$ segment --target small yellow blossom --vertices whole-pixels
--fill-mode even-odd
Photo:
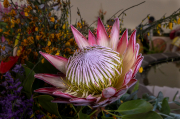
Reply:
[[[121,102],[122,103],[123,103],[122,99]]]
[[[21,51],[20,48],[17,52],[17,56],[20,56],[21,55]]]
[[[180,17],[177,22],[179,25],[180,23]]]
[[[38,41],[40,38],[40,36],[37,35],[36,38]]]
[[[70,42],[66,42],[65,46],[68,47],[66,46],[70,46]]]
[[[58,52],[54,55],[60,55],[60,53]]]
[[[8,0],[4,0],[3,4],[5,8],[8,8],[10,5]]]
[[[12,17],[16,16],[16,12],[13,8],[10,13],[10,14]]]
[[[66,25],[64,24],[62,28],[65,29],[66,29]]]
[[[160,36],[160,30],[157,30],[157,32]]]
[[[177,23],[176,19],[174,19],[174,23]]]
[[[50,19],[51,22],[54,22],[55,20],[54,16],[53,18],[52,16]]]
[[[48,44],[46,45],[50,46],[51,45],[51,41],[48,41]]]
[[[143,71],[143,67],[140,67],[139,70],[140,73],[144,72]]]
[[[158,24],[158,27],[161,28],[161,24]]]
[[[28,16],[28,12],[23,13],[26,15],[24,16]]]
[[[0,29],[0,32],[4,31],[2,30],[4,29]]]
[[[35,31],[38,31],[38,27],[37,28],[36,26]]]
[[[21,29],[18,29],[17,32],[21,32]]]
[[[148,31],[147,35],[149,36],[150,34]]]
[[[45,61],[44,57],[41,61],[41,63],[44,63],[44,59]]]
[[[172,29],[173,25],[172,22],[169,22],[169,29],[173,30]]]

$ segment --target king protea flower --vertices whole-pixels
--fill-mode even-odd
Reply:
[[[34,91],[36,92],[44,93],[52,95],[57,96],[52,102],[59,103],[71,103],[77,106],[84,106],[88,105],[94,107],[103,107],[119,99],[130,87],[136,83],[135,75],[140,67],[143,59],[142,54],[138,55],[139,50],[139,46],[136,42],[136,29],[131,35],[128,42],[128,30],[125,31],[119,41],[119,20],[117,17],[114,24],[109,38],[103,25],[100,19],[98,19],[97,32],[97,37],[94,36],[91,31],[89,31],[88,40],[75,28],[72,25],[71,28],[78,46],[79,50],[74,53],[69,59],[59,56],[55,56],[41,52],[39,53],[45,58],[55,67],[64,74],[58,74],[54,75],[50,74],[36,74],[35,77],[41,79],[55,87],[51,87],[41,88]]]

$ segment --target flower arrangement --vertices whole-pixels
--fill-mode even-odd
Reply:
[[[53,1],[46,0],[40,1],[28,0],[26,5],[19,5],[8,0],[4,0],[3,5],[0,3],[0,21],[1,50],[0,79],[0,119],[63,119],[67,118],[78,119],[92,119],[96,118],[109,119],[145,119],[151,118],[155,119],[170,118],[177,118],[178,116],[170,112],[170,108],[168,102],[168,98],[164,98],[162,92],[156,97],[146,94],[141,98],[137,98],[137,94],[139,82],[135,77],[137,72],[143,73],[141,65],[143,58],[142,54],[139,54],[139,44],[137,42],[138,37],[150,28],[144,30],[139,29],[132,31],[122,28],[123,24],[123,19],[125,15],[125,10],[114,20],[112,25],[104,25],[99,17],[97,21],[97,29],[91,27],[82,19],[79,8],[77,12],[80,18],[75,24],[71,25],[71,9],[70,0],[64,1],[63,0]],[[159,20],[153,24],[152,28],[155,27],[161,28],[161,23],[167,24],[171,30],[176,17],[176,23],[180,23],[178,17],[179,13],[175,12],[173,15]],[[60,16],[56,16],[52,11],[60,12]],[[134,89],[129,93],[129,88]],[[174,100],[174,103],[178,104],[180,103]]]

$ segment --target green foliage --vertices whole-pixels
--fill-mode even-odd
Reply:
[[[61,116],[60,115],[58,111],[58,108],[57,103],[53,103],[51,102],[54,98],[52,96],[46,95],[41,95],[37,97],[39,103],[43,108],[49,112],[49,113],[54,114],[57,116]]]
[[[32,86],[35,78],[34,77],[34,73],[35,75],[34,71],[29,68],[25,66],[23,66],[24,68],[26,77],[24,81],[23,82],[23,92],[24,90],[28,98],[30,98],[32,94]]]
[[[170,111],[170,108],[168,103],[168,99],[166,98],[164,98],[161,105],[162,107],[160,111],[165,114],[169,115]]]
[[[119,112],[121,115],[129,115],[143,113],[147,112],[152,110],[153,106],[149,103],[143,100],[134,100],[126,102],[119,106],[121,107],[117,108],[119,109],[115,111]]]
[[[150,112],[138,114],[132,115],[127,115],[122,117],[122,119],[163,119],[160,115],[153,111],[150,111]]]

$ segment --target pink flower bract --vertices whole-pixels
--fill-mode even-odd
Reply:
[[[36,74],[35,77],[41,79],[55,87],[51,87],[41,88],[34,91],[36,92],[49,94],[57,97],[51,102],[60,103],[71,103],[77,106],[84,106],[88,105],[94,107],[103,107],[119,99],[130,87],[136,83],[135,75],[140,67],[143,59],[142,54],[138,55],[139,49],[139,44],[136,43],[136,30],[132,33],[128,42],[128,30],[125,31],[119,40],[119,19],[117,18],[112,28],[111,33],[109,38],[103,25],[100,19],[98,19],[97,34],[96,38],[89,30],[88,41],[75,27],[71,26],[72,31],[77,44],[80,50],[75,52],[69,59],[59,56],[54,56],[46,53],[40,52],[40,54],[44,57],[56,68],[63,73],[63,75],[41,74]]]

